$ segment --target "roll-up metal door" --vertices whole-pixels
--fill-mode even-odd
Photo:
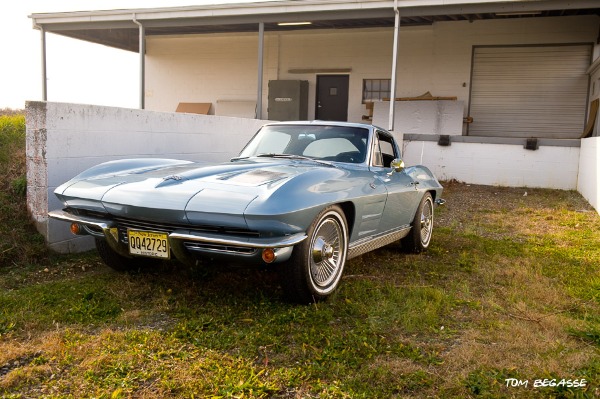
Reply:
[[[560,138],[579,138],[584,128],[589,82],[586,71],[590,64],[592,47],[588,45],[549,45],[545,46],[511,46],[474,47],[469,115],[473,117],[473,123],[469,126],[468,134],[474,136]]]

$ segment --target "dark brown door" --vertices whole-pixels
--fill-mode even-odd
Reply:
[[[316,119],[330,121],[348,121],[349,75],[321,75],[317,77],[317,84]]]

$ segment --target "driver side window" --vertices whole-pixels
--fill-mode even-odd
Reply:
[[[377,132],[375,138],[373,148],[372,161],[372,165],[375,166],[388,168],[391,167],[391,163],[394,159],[398,157],[395,151],[395,148],[393,144],[393,138],[390,136],[381,132]]]

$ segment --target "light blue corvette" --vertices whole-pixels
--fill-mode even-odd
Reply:
[[[219,258],[280,265],[284,290],[290,299],[301,302],[321,300],[330,295],[339,285],[346,260],[399,240],[404,250],[418,253],[428,248],[432,236],[434,204],[442,204],[442,186],[425,166],[404,167],[398,146],[389,132],[370,125],[333,122],[284,122],[264,125],[237,157],[226,163],[212,165],[165,159],[137,159],[108,162],[89,169],[57,188],[55,193],[65,206],[64,210],[49,212],[50,217],[71,222],[72,233],[94,235],[100,256],[112,269],[123,270],[142,267],[148,258],[167,259],[175,258],[184,263],[195,263],[200,258]]]

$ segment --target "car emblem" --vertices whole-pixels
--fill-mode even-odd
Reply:
[[[163,181],[171,180],[175,180],[178,181],[184,179],[180,176],[176,175],[170,175],[165,177],[164,176]]]

